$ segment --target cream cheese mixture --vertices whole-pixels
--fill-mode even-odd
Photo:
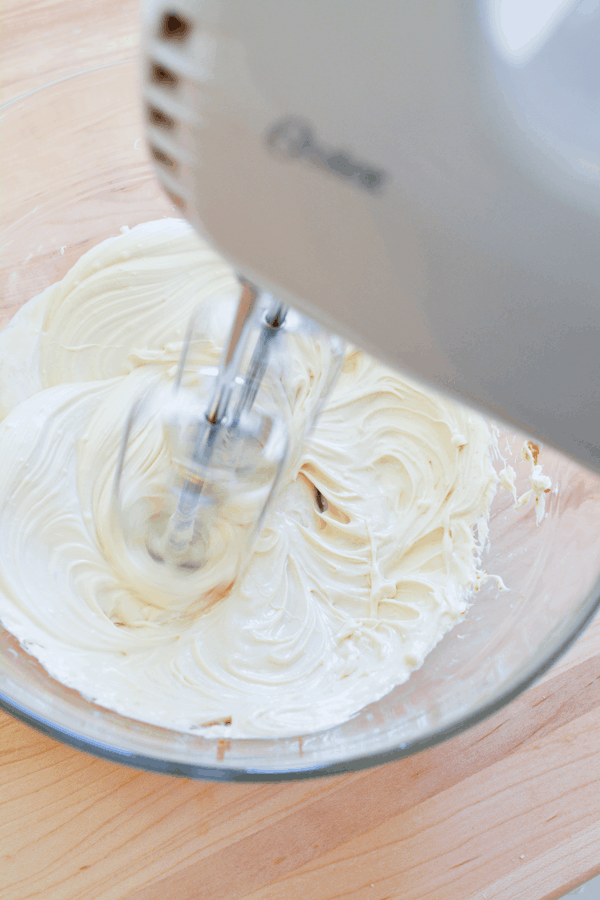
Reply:
[[[445,633],[462,618],[482,575],[479,566],[489,507],[499,480],[490,461],[491,432],[480,416],[417,385],[356,350],[348,351],[341,375],[314,432],[290,464],[247,571],[226,596],[192,616],[180,602],[148,590],[113,530],[110,500],[118,451],[126,415],[143,385],[172,379],[191,312],[202,302],[203,337],[193,363],[218,364],[238,286],[231,270],[183,221],[166,219],[127,229],[85,254],[61,281],[24,306],[0,337],[0,620],[54,677],[101,705],[146,722],[184,731],[208,728],[213,735],[266,737],[296,735],[337,725],[408,678]],[[298,342],[286,389],[290,420],[300,428],[307,392],[317,390],[323,376],[318,349],[307,340]],[[154,464],[149,448],[135,445],[136,467]],[[512,489],[514,472],[504,469],[505,488]]]

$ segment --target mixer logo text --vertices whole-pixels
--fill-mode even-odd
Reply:
[[[354,183],[373,192],[380,188],[385,178],[383,171],[351,159],[347,154],[320,146],[316,141],[312,127],[304,120],[294,117],[287,117],[276,122],[267,133],[266,142],[269,147],[290,159],[302,159],[325,170]]]

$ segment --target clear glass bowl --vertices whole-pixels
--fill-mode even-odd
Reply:
[[[547,517],[538,528],[533,507],[514,512],[510,495],[500,491],[493,505],[490,531],[491,549],[483,561],[488,572],[501,576],[510,591],[499,593],[490,579],[479,592],[464,622],[448,634],[406,683],[338,728],[293,739],[247,740],[208,739],[139,723],[93,704],[57,682],[7,632],[0,630],[0,703],[8,711],[66,743],[110,759],[148,769],[214,780],[263,780],[334,774],[412,754],[468,727],[516,696],[547,668],[570,643],[594,613],[599,603],[600,535],[600,478],[553,451],[542,447],[540,461],[559,491],[548,495]],[[3,151],[2,258],[2,327],[24,302],[61,277],[84,251],[125,226],[177,214],[153,175],[142,138],[136,66],[131,62],[82,73],[31,93],[0,108],[0,125]],[[523,436],[503,432],[499,442],[519,474],[518,489],[528,488],[527,466],[519,460]]]

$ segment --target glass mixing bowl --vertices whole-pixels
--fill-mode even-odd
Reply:
[[[494,580],[485,582],[464,621],[441,641],[411,679],[337,728],[292,739],[225,740],[180,733],[128,719],[94,704],[52,679],[9,633],[0,629],[0,702],[6,710],[62,741],[106,758],[152,770],[214,780],[266,780],[338,773],[412,754],[468,727],[513,698],[543,672],[570,643],[594,613],[599,603],[600,535],[600,478],[544,446],[539,459],[559,491],[548,494],[547,517],[536,527],[534,508],[513,509],[511,495],[500,490],[493,504],[490,528],[491,549],[483,559],[486,570],[502,578],[510,591],[498,593]],[[2,327],[24,302],[61,277],[86,250],[125,226],[177,214],[153,175],[142,138],[136,66],[129,62],[81,73],[31,93],[0,108],[3,156],[2,251]],[[528,488],[528,468],[519,458],[524,436],[502,431],[499,444],[519,474],[519,491]]]

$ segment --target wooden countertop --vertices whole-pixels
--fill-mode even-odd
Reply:
[[[600,871],[600,622],[598,618],[544,679],[505,709],[477,727],[434,749],[375,770],[314,781],[268,785],[230,785],[201,783],[138,772],[68,749],[0,713],[0,900],[274,900],[552,900]],[[1,38],[2,103],[75,72],[136,56],[138,43],[136,0],[3,0]]]

